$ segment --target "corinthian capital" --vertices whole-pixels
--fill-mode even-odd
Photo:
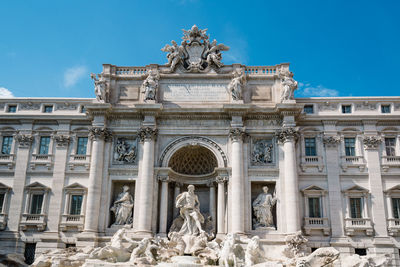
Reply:
[[[107,141],[111,140],[112,136],[112,134],[110,130],[106,128],[102,127],[94,127],[90,129],[89,135],[90,139],[95,140],[103,140],[107,142]]]
[[[229,136],[232,141],[236,141],[243,140],[244,136],[245,136],[245,132],[243,128],[231,128],[229,134]]]
[[[18,143],[20,148],[21,147],[30,147],[31,143],[33,142],[34,138],[31,134],[17,134],[15,137],[15,139]]]
[[[277,132],[276,131],[276,136],[278,140],[280,143],[284,143],[288,141],[294,141],[296,140],[298,136],[298,132],[295,128],[291,127],[286,127],[288,128],[284,128]]]
[[[364,147],[367,149],[377,149],[382,141],[382,138],[379,136],[365,136],[363,140]]]
[[[141,142],[145,141],[146,140],[155,140],[158,132],[158,130],[150,127],[144,127],[140,129],[138,135]]]
[[[71,137],[66,135],[55,135],[54,137],[55,143],[56,141],[57,146],[61,147],[65,147],[68,146],[68,145],[70,141]]]
[[[227,180],[228,182],[228,177],[224,176],[217,176],[216,178],[216,182],[219,184],[223,183],[222,184],[226,182]]]

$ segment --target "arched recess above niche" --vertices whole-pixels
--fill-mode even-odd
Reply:
[[[217,160],[215,156],[209,149],[199,145],[188,145],[181,148],[174,153],[170,159],[168,165],[172,170],[180,174],[189,175],[203,175],[212,173],[218,165]]]
[[[197,146],[203,147],[211,152],[215,156],[217,163],[217,168],[226,168],[228,164],[227,162],[227,158],[225,154],[218,144],[210,139],[205,137],[191,136],[182,137],[177,139],[173,141],[165,148],[161,154],[160,161],[160,167],[169,167],[169,163],[174,154],[179,150],[184,147]]]

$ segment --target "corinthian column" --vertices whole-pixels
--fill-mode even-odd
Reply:
[[[283,144],[284,156],[284,173],[285,195],[286,224],[286,231],[289,233],[293,233],[300,230],[299,198],[298,193],[299,195],[298,181],[296,163],[295,140],[297,136],[297,131],[293,128],[289,127],[287,128],[283,128],[277,135],[278,140]]]
[[[243,167],[243,138],[245,134],[242,128],[232,128],[229,135],[231,140],[232,160],[231,164],[232,166],[232,171],[231,188],[232,192],[231,197],[231,222],[231,232],[236,233],[244,233],[244,190]]]
[[[143,161],[140,167],[141,169],[141,177],[138,178],[141,179],[140,186],[140,194],[138,203],[135,204],[138,205],[138,219],[136,233],[141,234],[147,235],[151,235],[152,233],[151,225],[153,201],[154,185],[154,142],[157,134],[157,130],[150,127],[140,129],[139,134],[138,134],[141,142],[143,143]]]
[[[84,232],[98,232],[99,214],[100,209],[101,189],[103,174],[104,148],[105,142],[111,140],[112,135],[110,131],[106,128],[100,127],[94,127],[90,129],[89,137],[92,141],[91,161],[90,168],[88,187],[87,204],[86,203],[85,223]]]
[[[167,230],[167,221],[168,201],[168,189],[169,177],[167,176],[159,176],[159,180],[161,181],[161,196],[160,203],[159,224],[159,234],[163,236],[166,236]]]
[[[218,184],[218,190],[217,194],[218,194],[217,214],[217,234],[224,234],[225,232],[225,183],[227,179],[226,177],[221,177],[219,176],[215,179]]]

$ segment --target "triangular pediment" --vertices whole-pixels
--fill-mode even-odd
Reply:
[[[364,192],[369,192],[369,190],[360,186],[356,185],[353,186],[345,190],[342,191],[345,192],[361,192],[359,193]]]
[[[314,185],[311,185],[301,190],[301,191],[305,192],[303,191],[326,191],[326,190],[318,186]]]
[[[26,189],[49,189],[48,187],[38,182],[33,182],[35,183],[32,183],[26,186]]]
[[[397,185],[387,190],[385,190],[385,192],[392,193],[400,193],[400,185]]]
[[[4,189],[8,190],[12,188],[2,183],[0,183],[0,189]]]
[[[88,189],[84,186],[76,182],[77,183],[74,183],[65,187],[64,189],[71,189],[69,190],[74,189],[79,189],[84,190]]]

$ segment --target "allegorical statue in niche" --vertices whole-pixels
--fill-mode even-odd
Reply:
[[[260,227],[275,227],[274,225],[272,211],[273,206],[276,204],[277,199],[274,191],[274,195],[271,195],[268,191],[268,187],[264,185],[263,189],[263,193],[259,194],[256,199],[252,202],[255,217],[254,226],[255,230],[256,229]]]
[[[293,73],[287,70],[284,70],[281,75],[282,79],[281,81],[283,88],[283,90],[281,96],[281,102],[283,102],[294,99],[294,92],[297,88],[298,84],[298,82],[293,79]]]
[[[273,145],[267,141],[263,140],[260,140],[256,142],[255,141],[253,155],[252,159],[253,163],[257,164],[261,164],[271,163],[272,161],[272,151]]]
[[[107,101],[106,96],[107,92],[106,87],[107,89],[107,84],[102,75],[100,74],[97,75],[98,77],[97,79],[96,75],[97,74],[91,73],[91,77],[94,81],[95,87],[95,92],[96,98],[98,102],[104,103]]]
[[[155,100],[158,87],[159,83],[158,83],[160,76],[157,70],[150,70],[147,77],[143,83],[142,86],[142,92],[144,95],[144,100]]]
[[[188,191],[182,193],[177,196],[176,201],[176,207],[180,209],[180,216],[185,220],[178,234],[185,235],[197,235],[205,231],[202,230],[201,224],[204,223],[204,218],[200,212],[200,203],[197,196],[194,192],[194,188],[193,184],[188,186]]]
[[[133,219],[132,218],[133,209],[134,203],[133,198],[129,191],[130,190],[129,186],[125,185],[123,187],[123,192],[120,193],[117,198],[110,210],[114,213],[115,217],[115,220],[114,225],[122,225],[131,224]]]
[[[244,87],[246,80],[245,74],[243,70],[237,70],[233,72],[233,78],[230,83],[229,82],[228,88],[231,93],[232,99],[235,100],[241,100],[242,98],[243,87]]]

